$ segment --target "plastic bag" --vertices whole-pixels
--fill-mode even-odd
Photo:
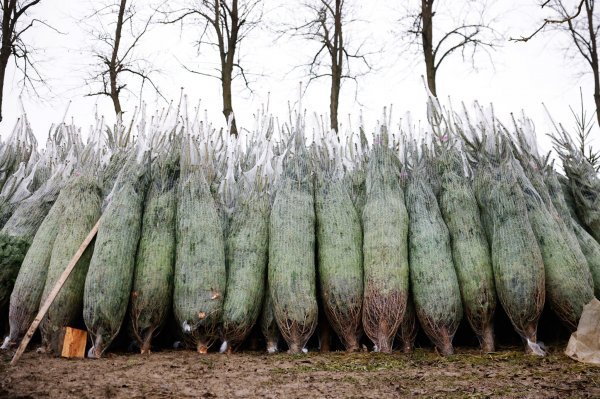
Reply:
[[[584,306],[582,315],[578,325],[577,331],[572,334],[566,349],[565,354],[570,357],[580,362],[592,364],[600,366],[600,301],[594,298],[591,302]]]

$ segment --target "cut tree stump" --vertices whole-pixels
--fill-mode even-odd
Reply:
[[[85,358],[85,351],[87,340],[87,331],[68,327],[63,328],[64,336],[62,348],[61,357],[68,358]]]

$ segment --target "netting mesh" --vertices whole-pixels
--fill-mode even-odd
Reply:
[[[342,341],[345,348],[349,351],[355,351],[359,349],[359,342],[361,331],[363,284],[362,251],[362,234],[360,218],[342,178],[331,174],[318,174],[315,195],[317,224],[318,264],[319,281],[323,307],[330,324]]]
[[[42,296],[42,302],[46,299],[69,262],[91,229],[99,219],[101,203],[100,190],[95,179],[85,175],[74,178],[63,191],[66,203],[58,225],[58,229],[50,260],[46,282]],[[93,246],[89,246],[86,250],[75,268],[68,278],[50,307],[40,326],[43,344],[58,356],[62,350],[61,329],[75,321],[81,313],[83,304],[83,290],[90,260],[93,252]]]
[[[406,200],[410,222],[409,237],[410,275],[415,309],[421,326],[438,350],[445,355],[453,353],[452,340],[462,317],[462,308],[459,285],[453,263],[449,232],[444,222],[432,188],[428,182],[428,169],[424,159],[414,161],[406,191]]]
[[[409,286],[408,245],[407,239],[409,223],[407,210],[404,201],[404,194],[399,182],[400,168],[399,160],[388,146],[387,137],[384,131],[378,138],[371,151],[366,175],[366,199],[362,215],[362,219],[364,239],[363,244],[364,266],[364,293],[362,321],[365,333],[374,344],[376,351],[391,352],[393,341],[405,311]]]
[[[184,137],[184,144],[181,159],[181,171],[178,189],[176,224],[176,252],[173,305],[174,315],[186,341],[197,348],[198,352],[206,352],[211,345],[219,336],[218,329],[222,314],[226,280],[225,255],[223,230],[218,211],[203,170],[198,161],[197,145],[192,137]]]
[[[490,251],[482,224],[479,210],[471,182],[465,172],[462,156],[458,149],[448,146],[443,146],[438,151],[438,167],[440,171],[440,181],[439,206],[451,237],[452,258],[459,284],[465,317],[478,338],[484,351],[491,352],[495,351],[493,325],[493,319],[496,303],[496,296]]]
[[[264,295],[260,319],[260,328],[266,343],[268,353],[274,353],[278,352],[278,343],[280,338],[280,334],[274,313],[273,304],[270,295],[270,290],[266,288]]]
[[[288,148],[283,160],[283,171],[277,184],[270,217],[269,234],[269,257],[268,280],[275,318],[282,336],[287,342],[290,353],[298,353],[304,349],[310,337],[316,329],[318,318],[315,253],[315,221],[313,176],[309,166],[302,128],[297,126],[289,141]]]
[[[41,300],[49,268],[53,246],[55,242],[66,205],[71,203],[68,194],[69,190],[63,190],[57,200],[40,226],[22,263],[11,296],[9,312],[9,319],[10,329],[9,340],[15,345],[22,337],[35,317]]]
[[[418,331],[419,326],[413,302],[412,296],[409,296],[405,313],[397,333],[396,338],[402,352],[408,354],[413,352]]]
[[[600,181],[594,168],[585,158],[566,131],[559,131],[552,137],[555,143],[554,147],[560,158],[563,164],[563,168],[568,178],[568,184],[574,200],[577,214],[582,222],[586,225],[596,240],[600,242]]]
[[[543,259],[528,218],[526,203],[515,176],[511,159],[505,150],[504,155],[488,156],[482,157],[475,174],[474,186],[479,205],[487,222],[496,290],[499,300],[515,329],[525,339],[535,344],[537,337],[537,324],[545,303],[545,283]]]
[[[270,173],[273,159],[272,136],[272,120],[266,117],[260,121],[257,131],[262,133],[261,136],[249,134],[245,139],[231,137],[227,145],[228,158],[224,169],[219,191],[222,203],[225,207],[228,218],[228,225],[226,231],[226,246],[227,284],[223,313],[222,325],[223,351],[236,349],[250,334],[260,315],[266,290],[265,285],[267,270],[269,239],[270,188],[273,177]]]
[[[529,220],[540,249],[544,263],[546,295],[546,299],[552,309],[571,331],[575,331],[584,305],[593,298],[593,288],[590,283],[591,277],[585,259],[582,255],[578,257],[572,244],[568,241],[564,226],[557,222],[557,218],[553,217],[544,204],[540,196],[524,173],[520,166],[514,162],[513,169],[524,195]]]
[[[227,264],[228,268],[227,290],[223,316],[223,339],[233,345],[240,344],[247,336],[256,322],[260,313],[265,291],[264,284],[267,264],[269,235],[269,208],[270,202],[268,196],[264,193],[252,190],[246,199],[242,199],[237,208],[233,213],[226,243]]]
[[[131,152],[116,181],[115,186],[105,202],[106,209],[104,210],[96,238],[93,252],[85,282],[83,301],[83,312],[84,320],[93,343],[90,353],[91,356],[100,357],[119,332],[127,310],[130,296],[135,264],[135,257],[141,230],[142,214],[148,176],[149,155],[144,147],[140,146]]]
[[[179,172],[179,166],[174,151],[164,150],[163,154],[153,161],[151,168],[152,181],[146,195],[139,246],[136,257],[136,261],[129,315],[131,333],[144,354],[150,351],[152,338],[158,333],[165,322],[170,311],[172,303],[175,253],[175,219],[177,207],[177,176]]]

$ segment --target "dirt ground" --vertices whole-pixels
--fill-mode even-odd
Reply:
[[[545,358],[538,358],[525,355],[513,347],[487,356],[472,350],[458,350],[459,354],[444,359],[430,349],[419,349],[412,355],[397,353],[390,355],[367,353],[347,354],[339,352],[327,354],[311,353],[303,355],[248,353],[228,355],[213,354],[201,355],[185,350],[156,352],[149,355],[111,354],[100,360],[66,360],[30,352],[26,353],[18,365],[12,368],[8,364],[9,358],[7,353],[0,355],[0,398],[58,397],[63,398],[176,398],[188,397],[221,398],[244,397],[290,398],[373,398],[426,396],[431,397],[457,397],[564,398],[569,397],[600,398],[600,368],[578,363],[566,357],[558,349]]]

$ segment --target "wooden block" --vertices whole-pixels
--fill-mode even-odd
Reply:
[[[67,358],[85,358],[85,351],[87,340],[87,331],[73,328],[69,327],[64,327],[64,336],[61,356]]]

